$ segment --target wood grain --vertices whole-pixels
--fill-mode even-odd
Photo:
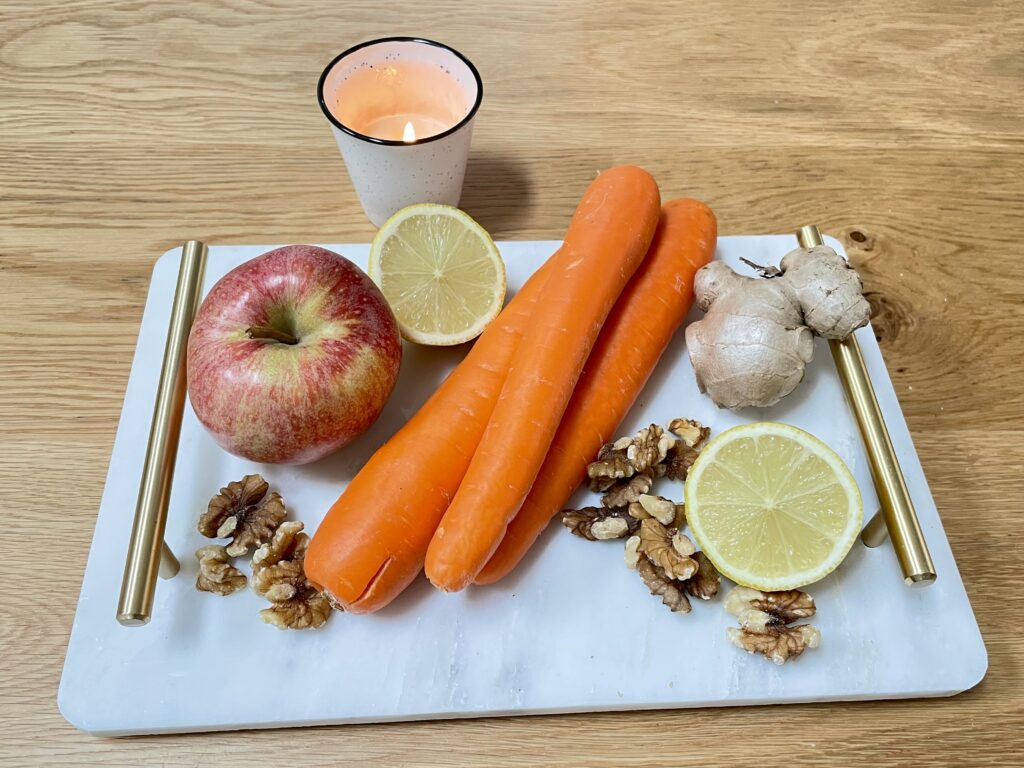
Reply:
[[[216,4],[91,0],[47,4],[7,0],[0,10],[0,328],[0,584],[0,765],[260,765],[653,767],[691,765],[1019,765],[1024,711],[1020,522],[1024,457],[1024,257],[1024,12],[1015,2],[703,3],[638,0],[383,3],[228,0]],[[463,205],[499,238],[558,238],[582,189],[598,168],[634,161],[656,173],[666,196],[689,194],[708,200],[727,234],[782,232],[811,221],[844,240],[870,291],[879,338],[990,652],[990,672],[975,690],[946,700],[506,719],[108,740],[81,735],[60,718],[54,698],[152,266],[158,254],[190,237],[218,243],[366,241],[373,232],[359,208],[313,94],[316,77],[330,56],[355,41],[390,34],[415,34],[446,40],[475,60],[486,82]]]

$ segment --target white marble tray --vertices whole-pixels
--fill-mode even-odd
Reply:
[[[952,695],[977,684],[988,669],[985,648],[871,328],[857,332],[937,568],[938,581],[924,590],[904,587],[891,546],[868,549],[858,543],[840,570],[810,589],[818,604],[822,647],[781,668],[730,646],[724,629],[732,622],[718,602],[695,604],[692,615],[672,615],[622,563],[622,542],[586,543],[553,524],[516,572],[499,585],[453,594],[436,593],[421,579],[390,607],[370,617],[338,614],[319,632],[283,632],[262,623],[256,612],[265,604],[250,589],[225,599],[195,591],[195,549],[205,543],[194,524],[209,498],[223,483],[257,469],[283,494],[294,517],[312,529],[359,466],[423,401],[465,350],[428,350],[408,345],[398,387],[378,424],[336,456],[302,468],[253,465],[221,452],[186,408],[166,538],[183,563],[179,577],[158,583],[153,620],[143,628],[124,628],[115,621],[115,611],[180,251],[168,252],[156,263],[57,699],[62,713],[76,728],[111,735],[515,714],[687,707]],[[837,450],[855,471],[868,511],[878,508],[861,442],[823,342],[799,392],[772,409],[743,416],[720,410],[697,392],[680,332],[620,431],[686,414],[719,430],[755,418],[787,421],[820,436]],[[721,237],[717,256],[738,267],[740,256],[772,264],[796,243],[791,236]],[[501,242],[513,290],[558,246],[554,242]],[[206,288],[229,269],[272,246],[211,247]],[[367,245],[328,245],[362,265]]]

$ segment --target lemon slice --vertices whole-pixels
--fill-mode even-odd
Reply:
[[[461,344],[478,336],[501,310],[506,292],[505,267],[497,248],[488,233],[463,210],[438,204],[417,204],[401,209],[388,219],[375,236],[370,251],[369,276],[382,290],[397,318],[403,337],[416,343],[438,346]]]
[[[685,483],[686,516],[696,541],[720,572],[739,584],[764,591],[790,590],[819,580],[835,569],[847,555],[861,528],[863,512],[860,491],[848,468],[834,451],[809,433],[785,424],[766,422],[743,425],[727,430],[708,443],[692,467]]]

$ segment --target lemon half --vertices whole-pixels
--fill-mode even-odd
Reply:
[[[797,588],[820,580],[841,564],[860,532],[863,516],[862,501],[857,484],[844,462],[832,449],[811,434],[785,424],[766,422],[738,426],[723,432],[706,445],[690,471],[685,484],[686,518],[702,550],[723,575],[742,585],[767,592]]]
[[[461,344],[478,336],[501,310],[506,292],[506,268],[492,239],[481,226],[462,210],[440,204],[417,204],[402,209],[389,218],[375,236],[370,250],[369,275],[381,289],[395,314],[403,337],[417,343],[438,346]]]

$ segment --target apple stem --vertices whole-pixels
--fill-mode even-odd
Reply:
[[[276,341],[286,344],[293,345],[298,344],[298,339],[291,334],[266,326],[257,325],[247,328],[246,335],[251,339],[264,339]]]

